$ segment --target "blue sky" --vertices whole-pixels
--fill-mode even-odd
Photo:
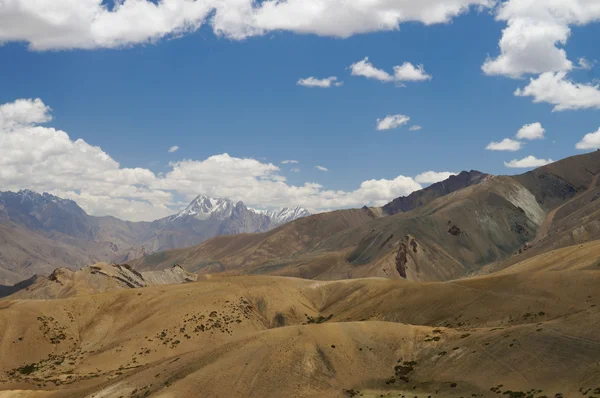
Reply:
[[[163,38],[149,36],[145,40],[116,45],[72,43],[64,38],[46,48],[36,48],[36,36],[30,32],[14,32],[0,49],[0,104],[9,104],[19,99],[41,98],[53,120],[45,124],[34,120],[24,126],[42,125],[66,132],[72,142],[80,138],[118,163],[118,170],[149,170],[157,180],[173,171],[172,163],[185,160],[201,162],[213,156],[228,153],[232,159],[255,159],[259,172],[232,177],[286,181],[272,202],[257,194],[261,184],[247,183],[248,192],[215,187],[219,182],[186,180],[182,185],[129,178],[121,185],[145,191],[160,191],[165,194],[161,200],[151,195],[119,193],[111,205],[102,204],[114,192],[72,181],[87,178],[85,171],[63,175],[70,182],[54,187],[55,178],[42,182],[39,176],[20,171],[18,176],[0,176],[3,186],[51,191],[78,201],[92,214],[111,214],[130,219],[152,219],[176,209],[195,194],[203,193],[232,196],[259,207],[302,205],[314,211],[379,203],[415,189],[416,182],[379,186],[379,193],[363,192],[349,199],[365,180],[391,181],[402,175],[410,179],[425,171],[452,172],[474,169],[495,174],[523,173],[528,168],[507,168],[504,162],[533,156],[539,160],[556,160],[600,146],[600,137],[590,136],[590,144],[575,148],[585,135],[599,130],[598,100],[594,91],[598,68],[593,62],[600,59],[598,15],[588,21],[556,19],[572,30],[565,44],[556,45],[573,64],[562,81],[586,85],[587,93],[577,89],[571,93],[584,99],[572,105],[574,95],[557,93],[557,88],[542,87],[559,99],[534,103],[532,96],[515,96],[514,91],[545,73],[561,73],[561,69],[540,61],[542,53],[516,77],[511,65],[499,73],[485,73],[481,66],[500,55],[499,42],[507,25],[498,8],[472,9],[444,22],[427,26],[417,20],[398,23],[399,30],[382,29],[341,38],[295,28],[270,30],[241,39],[215,34],[215,25],[208,24]],[[432,80],[403,82],[403,86],[352,75],[351,65],[366,58],[377,68],[393,74],[393,67],[407,62],[422,66]],[[523,140],[520,151],[486,151],[488,143],[514,137],[521,126],[539,122],[545,130],[544,139]],[[310,77],[321,79],[331,76],[344,83],[340,87],[312,88],[297,85],[299,79]],[[377,121],[389,115],[409,116],[411,121],[395,129],[377,130]],[[323,187],[305,194],[280,192],[312,182]],[[552,112],[562,100],[571,109]],[[91,168],[85,165],[61,165],[56,172],[72,167]],[[297,160],[299,164],[280,164],[287,159]],[[174,153],[167,152],[174,144],[181,148]],[[423,127],[418,131],[409,131],[414,124]],[[263,166],[270,164],[280,168],[275,171]],[[528,53],[536,54],[535,41]],[[14,142],[7,151],[18,151]],[[329,169],[325,172],[314,168],[318,165]]]

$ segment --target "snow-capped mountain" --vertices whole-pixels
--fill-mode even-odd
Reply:
[[[204,220],[211,218],[216,218],[222,220],[229,218],[233,214],[234,204],[231,200],[224,198],[211,198],[203,195],[199,195],[183,210],[171,218],[174,220],[183,217],[193,217],[197,219]]]
[[[235,203],[231,200],[226,198],[213,198],[203,195],[199,195],[184,209],[174,216],[170,217],[170,221],[191,217],[200,220],[215,220],[240,222],[244,220],[244,230],[237,233],[246,232],[261,232],[265,230],[271,229],[299,218],[311,215],[306,209],[299,207],[291,208],[284,208],[276,210],[262,210],[246,207],[242,201]]]
[[[311,215],[312,214],[305,209],[300,207],[290,208],[285,207],[278,210],[271,211],[267,210],[263,210],[249,209],[252,211],[267,215],[271,220],[272,223],[278,225],[282,225],[297,219]]]
[[[75,268],[101,261],[123,262],[160,251],[194,246],[214,237],[233,234],[265,232],[297,218],[308,215],[305,209],[284,209],[273,211],[262,211],[250,209],[241,202],[236,203],[226,198],[212,198],[202,195],[197,197],[184,209],[175,215],[151,222],[129,222],[110,217],[100,217],[90,216],[72,200],[62,199],[47,193],[40,194],[30,190],[22,190],[18,192],[0,192],[0,285],[11,284],[30,277],[34,274],[47,274],[57,267],[62,266]]]

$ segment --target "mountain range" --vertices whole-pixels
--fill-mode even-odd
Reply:
[[[367,277],[380,277],[427,281],[444,281],[500,269],[537,254],[590,240],[600,238],[600,188],[597,183],[600,172],[600,151],[562,160],[521,175],[511,176],[493,176],[476,171],[464,172],[405,197],[398,198],[381,208],[342,210],[305,217],[265,233],[249,235],[225,236],[206,241],[197,246],[149,255],[130,263],[140,270],[167,268],[177,264],[194,273],[269,274],[328,280]]]
[[[538,398],[595,397],[600,395],[600,292],[600,151],[569,158],[517,176],[494,176],[469,170],[379,207],[367,207],[309,215],[298,209],[271,213],[253,210],[224,199],[199,197],[177,215],[155,222],[179,231],[169,236],[192,234],[199,224],[212,233],[264,227],[265,232],[217,236],[194,246],[147,254],[124,264],[93,264],[75,271],[62,267],[46,276],[36,276],[10,287],[0,286],[0,397],[46,398],[63,397],[183,397],[201,394],[213,397],[487,397]],[[148,225],[88,216],[73,202],[25,191],[3,195],[0,226],[9,226],[0,254],[39,244],[16,232],[36,233],[54,245],[51,260],[61,244],[73,255],[72,234],[85,235],[88,247],[102,246],[97,237],[112,236],[124,241],[138,228],[145,232]],[[306,216],[272,227],[300,214]]]
[[[130,222],[111,217],[95,217],[89,215],[73,201],[59,198],[47,193],[40,194],[29,190],[24,190],[17,192],[0,192],[0,285],[12,284],[36,274],[50,274],[56,267],[78,268],[101,261],[124,262],[140,256],[158,251],[191,246],[213,237],[228,234],[263,232],[300,217],[308,216],[309,212],[301,208],[260,211],[247,208],[242,202],[235,203],[229,199],[198,196],[182,211],[172,216],[152,222]]]

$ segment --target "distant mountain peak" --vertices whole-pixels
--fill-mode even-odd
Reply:
[[[234,203],[231,199],[219,197],[215,198],[204,195],[198,195],[187,207],[171,218],[172,221],[182,218],[191,217],[201,220],[213,219],[222,220],[227,220],[238,217],[244,217],[243,214],[248,213],[249,217],[253,215],[266,218],[268,220],[262,220],[261,224],[267,223],[272,228],[305,216],[311,215],[306,209],[299,207],[290,208],[286,207],[275,210],[262,210],[253,208],[249,208],[241,201]]]
[[[234,206],[233,202],[226,198],[214,198],[204,195],[199,195],[183,210],[171,218],[176,219],[190,216],[198,219],[205,220],[211,218],[225,219],[230,216]]]
[[[6,204],[11,203],[15,205],[18,203],[27,206],[28,211],[34,210],[30,206],[35,207],[38,211],[53,203],[58,205],[62,208],[70,210],[70,211],[83,212],[83,210],[74,201],[67,199],[63,199],[46,192],[41,194],[29,189],[23,189],[16,192],[9,191],[3,192],[0,191],[0,203],[4,203]]]

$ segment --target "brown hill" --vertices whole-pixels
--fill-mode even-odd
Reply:
[[[600,356],[599,272],[574,269],[554,272],[521,272],[440,283],[421,283],[383,279],[365,279],[331,282],[260,276],[215,277],[187,284],[128,289],[54,300],[0,300],[0,390],[26,397],[163,397],[194,396],[199,391],[210,397],[323,397],[408,395],[422,397],[499,396],[570,397],[592,394],[600,385],[600,372],[595,368]]]
[[[323,237],[327,237],[372,221],[375,215],[367,208],[359,210],[343,210],[315,215],[297,220],[269,232],[261,234],[246,234],[217,237],[197,246],[190,248],[156,253],[131,262],[135,267],[143,261],[142,269],[161,269],[178,264],[191,272],[220,272],[236,268],[258,266],[266,262],[297,255],[301,253],[309,253],[311,249],[317,247],[322,243]]]
[[[110,291],[159,285],[175,284],[187,282],[196,281],[199,276],[187,272],[178,266],[159,271],[137,272],[127,265],[99,263],[85,267],[78,271],[62,268],[56,269],[49,277],[35,276],[12,287],[6,287],[0,291],[0,297],[11,295],[10,299],[51,299],[93,294]]]

